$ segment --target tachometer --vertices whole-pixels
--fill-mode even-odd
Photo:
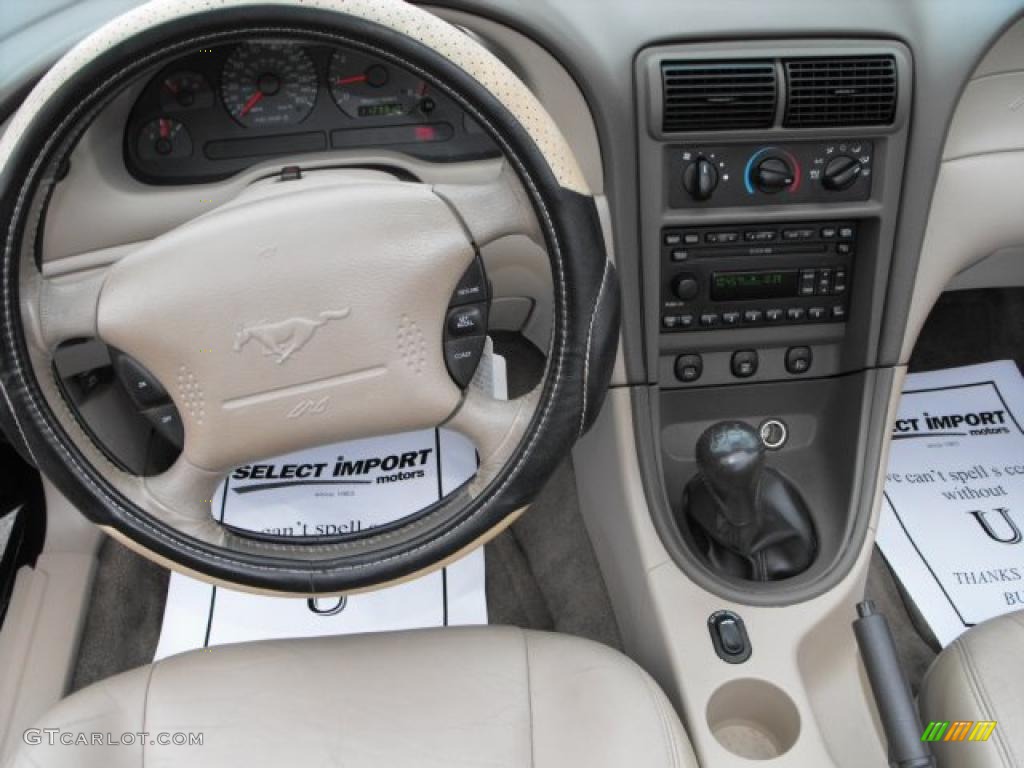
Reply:
[[[329,67],[328,80],[331,94],[340,109],[350,117],[355,119],[401,117],[416,112],[427,114],[433,110],[434,101],[426,95],[426,83],[412,74],[384,64],[360,53],[338,50],[332,56]]]
[[[221,88],[224,105],[233,118],[245,127],[262,127],[285,126],[301,122],[312,110],[316,99],[318,86],[315,68],[309,57],[300,46],[281,42],[243,44],[235,49],[225,64],[222,74]]]
[[[162,109],[166,111],[176,111],[190,109],[205,109],[211,107],[214,102],[213,93],[207,81],[202,75],[188,70],[170,73],[161,80],[160,87],[160,100]]]

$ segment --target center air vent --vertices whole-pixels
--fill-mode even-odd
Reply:
[[[892,56],[862,57],[790,59],[784,62],[788,95],[783,123],[785,127],[819,127],[880,125],[893,123],[897,96],[896,64]]]
[[[688,131],[767,128],[772,125],[776,109],[777,89],[774,65],[771,61],[690,62],[667,61],[662,64],[662,74],[664,105],[662,129],[665,133]]]

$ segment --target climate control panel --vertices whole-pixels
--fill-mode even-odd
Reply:
[[[848,320],[853,264],[858,242],[858,222],[845,221],[784,223],[667,228],[661,231],[661,300],[660,323],[662,332],[714,330],[726,328],[840,322]]]
[[[739,144],[672,146],[666,149],[669,185],[668,197],[671,208],[679,208],[772,205],[791,203],[821,203],[865,200],[870,198],[874,156],[873,142],[862,140],[783,142],[775,144]]]

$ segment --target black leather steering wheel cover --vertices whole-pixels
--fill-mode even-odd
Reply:
[[[4,278],[0,295],[0,384],[0,425],[71,502],[97,524],[110,526],[157,555],[220,580],[256,588],[297,593],[330,593],[372,586],[428,569],[479,539],[533,499],[576,440],[596,418],[609,382],[618,341],[619,291],[614,268],[604,260],[605,248],[593,198],[562,188],[532,138],[505,107],[459,67],[425,45],[378,24],[347,15],[299,6],[250,6],[185,16],[145,31],[94,59],[63,84],[37,115],[32,129],[15,148],[0,177],[0,217],[4,234]],[[549,211],[540,221],[550,254],[560,254],[561,270],[552,268],[556,295],[564,291],[564,305],[555,301],[555,329],[541,401],[527,433],[504,468],[478,497],[438,526],[356,552],[306,562],[274,555],[232,551],[196,540],[154,519],[118,492],[85,459],[51,412],[29,363],[18,288],[21,242],[28,222],[25,208],[17,203],[40,193],[41,176],[64,139],[75,140],[67,126],[68,137],[57,136],[58,125],[74,106],[94,115],[129,81],[153,65],[145,62],[159,49],[162,60],[205,44],[220,44],[258,36],[295,36],[344,45],[366,40],[422,68],[432,82],[481,114],[494,126],[535,207]],[[95,86],[121,73],[99,93]],[[63,454],[75,456],[77,468]]]

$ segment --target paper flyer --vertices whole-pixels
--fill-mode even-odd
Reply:
[[[993,616],[1024,608],[1024,384],[1024,380],[1013,361],[1004,361],[907,376],[894,432],[877,544],[943,647],[968,628]]]
[[[430,429],[402,434],[351,441],[293,453],[236,468],[219,486],[213,511],[220,521],[233,527],[285,536],[333,535],[367,530],[415,513],[455,490],[474,475],[478,461],[475,447],[466,437],[447,429]],[[216,587],[177,573],[172,574],[155,661],[188,650],[250,640],[342,634],[438,626],[487,623],[484,552],[482,548],[439,571],[390,588],[343,598],[306,599],[266,597]],[[484,386],[501,399],[507,395],[504,359],[492,353],[490,341],[474,386]]]

